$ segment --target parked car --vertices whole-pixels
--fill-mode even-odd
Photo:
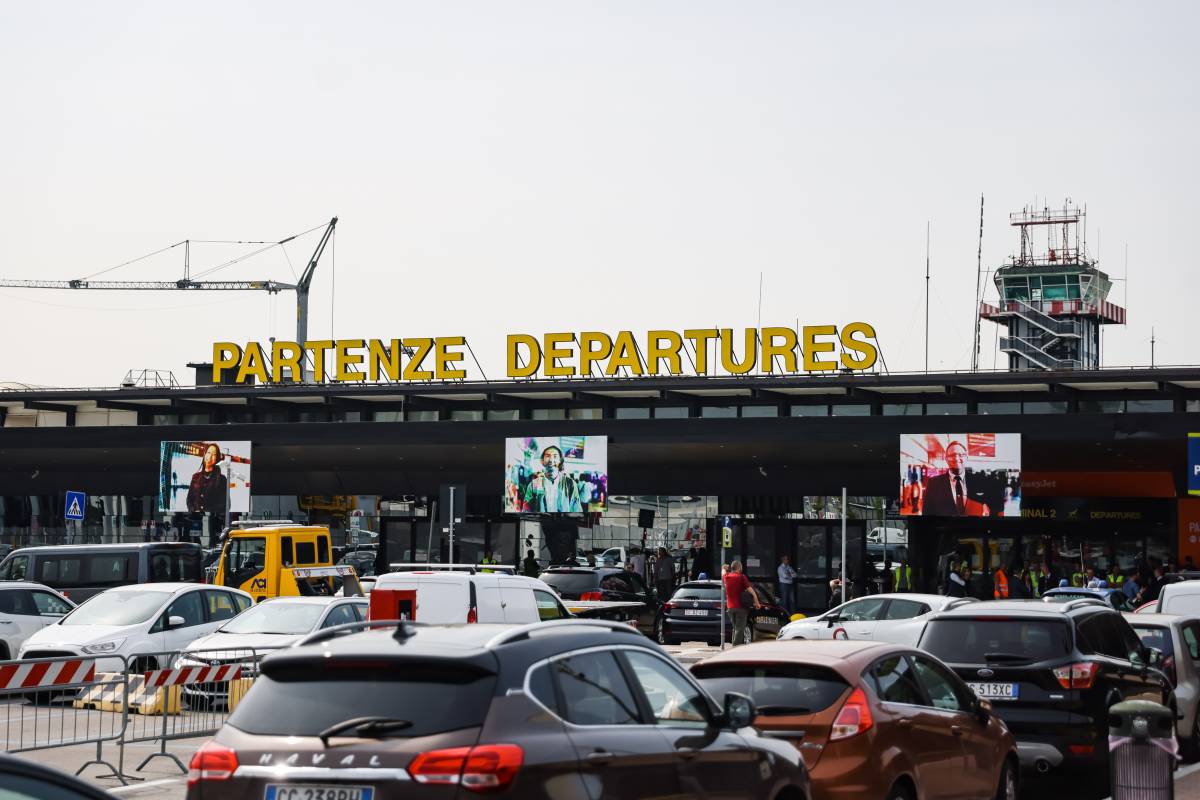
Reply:
[[[1189,580],[1165,585],[1161,589],[1156,605],[1152,610],[1157,613],[1200,616],[1200,580]]]
[[[701,641],[716,643],[721,637],[721,582],[715,581],[693,581],[683,584],[661,608],[654,627],[654,639],[661,644],[672,644],[684,641]],[[751,610],[744,636],[746,641],[776,637],[787,621],[787,613],[765,586],[755,583],[755,588],[764,604],[761,608]],[[732,620],[725,614],[725,641],[732,641]]]
[[[74,603],[56,591],[40,584],[14,581],[0,584],[0,661],[14,658],[26,640],[43,628],[54,623],[75,607]]]
[[[374,576],[377,555],[374,549],[358,549],[346,553],[337,561],[337,565],[347,565],[353,567],[357,576]]]
[[[1200,662],[1200,619],[1190,616],[1144,613],[1126,616],[1128,621],[1146,647],[1159,650],[1162,654],[1162,669],[1171,681],[1178,709],[1177,736],[1183,756],[1190,761],[1200,760]]]
[[[619,623],[569,620],[520,626],[395,624],[360,632],[320,631],[293,647],[265,657],[255,685],[211,741],[203,745],[191,761],[188,800],[257,800],[282,797],[278,789],[301,781],[314,798],[454,798],[487,791],[530,800],[591,797],[627,799],[698,796],[779,800],[812,797],[806,771],[796,749],[751,729],[753,702],[732,692],[718,706],[685,670],[634,629]]]
[[[371,593],[369,618],[373,620],[393,620],[404,619],[437,624],[472,623],[528,623],[546,619],[569,618],[570,614],[550,586],[537,579],[512,574],[512,567],[494,566],[483,568],[474,565],[414,566],[411,570],[394,572],[379,576]]]
[[[1149,699],[1174,708],[1175,701],[1166,675],[1154,668],[1162,654],[1145,647],[1123,616],[1099,600],[1085,599],[1060,604],[1029,600],[966,604],[935,614],[927,623],[918,647],[941,659],[969,684],[978,697],[989,700],[1016,737],[1021,764],[1045,772],[1063,767],[1100,786],[1108,781],[1108,708],[1124,699]]]
[[[237,664],[242,666],[243,677],[251,677],[256,674],[258,661],[269,652],[292,645],[313,631],[365,620],[368,612],[368,601],[361,597],[284,597],[265,600],[227,621],[211,633],[195,640],[185,647],[174,664],[175,668]],[[219,705],[226,701],[229,692],[227,683],[190,684],[183,686],[183,693],[191,705]]]
[[[0,753],[0,791],[6,799],[17,800],[112,800],[113,795],[72,775],[30,760]]]
[[[964,682],[936,658],[903,645],[865,641],[793,641],[767,642],[731,649],[691,666],[692,673],[714,697],[733,691],[750,696],[757,708],[755,727],[765,735],[792,743],[808,766],[815,797],[866,797],[908,800],[915,798],[1016,799],[1020,772],[1015,739],[987,701],[979,700]]]
[[[165,660],[164,655],[184,649],[192,641],[213,631],[224,622],[253,605],[250,596],[239,590],[187,583],[161,583],[118,587],[95,595],[58,621],[31,636],[20,649],[19,658],[44,658],[70,656],[96,657],[96,672],[119,672],[125,667],[121,656],[129,659],[130,671],[135,672],[165,667],[175,659]]]
[[[894,593],[868,596],[849,601],[818,616],[789,622],[779,633],[779,639],[871,639],[915,646],[932,614],[953,607],[975,602],[973,598],[959,598],[936,594]]]
[[[11,552],[0,564],[0,580],[18,580],[35,581],[56,590],[80,603],[96,594],[112,587],[157,582],[200,581],[202,552],[197,544],[177,542],[149,542],[145,543],[94,545],[64,545],[27,547]]]
[[[1047,602],[1066,602],[1072,600],[1091,598],[1098,599],[1113,607],[1117,612],[1133,611],[1134,607],[1129,599],[1122,590],[1110,588],[1098,589],[1092,589],[1073,587],[1062,587],[1048,590],[1042,594],[1042,599]]]
[[[554,589],[565,601],[578,600],[594,600],[641,603],[636,615],[638,629],[649,636],[653,636],[659,608],[659,603],[640,575],[615,567],[552,567],[542,572],[538,577]]]

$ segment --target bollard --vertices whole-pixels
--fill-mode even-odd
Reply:
[[[1116,704],[1109,709],[1109,766],[1113,800],[1173,800],[1173,775],[1177,762],[1177,744],[1175,736],[1175,715],[1169,708],[1157,703],[1141,700],[1132,700]]]

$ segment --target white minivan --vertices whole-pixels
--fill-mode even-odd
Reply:
[[[420,622],[438,624],[473,623],[512,623],[521,624],[571,616],[552,589],[541,580],[500,571],[495,567],[447,565],[414,568],[410,571],[392,572],[379,576],[370,596],[369,618],[375,620],[408,619]]]
[[[175,659],[166,655],[181,650],[194,640],[213,631],[222,623],[254,605],[251,595],[237,589],[190,583],[153,583],[116,587],[95,595],[55,623],[44,628],[26,640],[19,653],[19,658],[96,657],[96,672],[119,672],[127,661],[131,672],[169,667]]]

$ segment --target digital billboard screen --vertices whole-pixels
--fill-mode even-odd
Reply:
[[[1021,490],[1020,485],[1021,458],[1020,433],[964,433],[960,434],[901,434],[900,439],[900,511],[902,515],[940,517],[968,516],[972,517],[991,516],[1020,517]]]
[[[160,447],[160,466],[158,511],[166,513],[171,512],[210,513],[223,516],[227,511],[245,513],[250,512],[251,441],[163,441]]]
[[[533,437],[507,438],[505,446],[505,482],[504,495],[505,511],[509,513],[577,513],[606,510],[608,494],[607,436],[541,436]]]

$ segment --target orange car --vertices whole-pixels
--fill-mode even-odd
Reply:
[[[1015,740],[987,702],[978,699],[961,679],[934,657],[901,645],[858,640],[846,641],[781,640],[738,647],[691,666],[692,672],[715,698],[735,691],[752,697],[758,709],[754,726],[766,735],[789,741],[799,750],[810,773],[815,798],[886,798],[890,800],[1016,800],[1020,770]]]

